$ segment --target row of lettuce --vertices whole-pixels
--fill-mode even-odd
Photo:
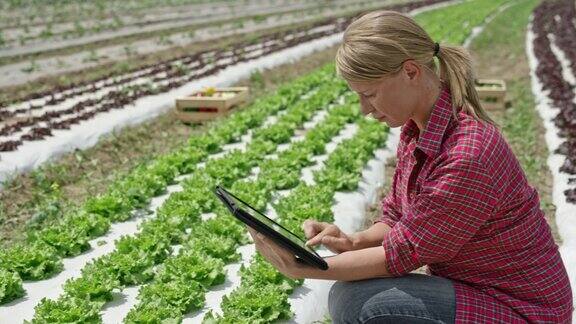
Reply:
[[[150,163],[137,167],[128,175],[115,181],[105,193],[89,199],[82,205],[70,211],[57,222],[39,231],[32,231],[27,234],[26,240],[0,252],[0,303],[6,303],[23,296],[22,280],[38,280],[50,278],[63,270],[62,258],[75,256],[90,249],[90,241],[107,233],[112,223],[125,221],[134,217],[137,211],[145,210],[153,197],[165,193],[168,185],[174,184],[179,175],[194,172],[198,164],[207,160],[210,155],[221,152],[226,144],[236,142],[251,129],[261,133],[260,138],[253,141],[252,145],[264,151],[270,148],[272,140],[285,139],[286,125],[282,125],[276,131],[269,127],[262,127],[267,118],[291,107],[300,107],[314,103],[310,100],[302,100],[301,97],[327,84],[338,84],[341,89],[345,84],[336,80],[331,65],[281,87],[273,94],[262,97],[245,109],[225,119],[211,125],[205,134],[190,138],[188,145],[175,152],[162,156]],[[207,172],[223,176],[224,181],[230,175],[224,162],[219,162],[223,167],[216,165],[206,168]]]
[[[275,192],[280,189],[291,189],[302,184],[300,175],[302,169],[315,163],[313,157],[325,153],[326,143],[330,142],[348,123],[358,120],[359,116],[357,107],[349,102],[351,98],[348,94],[347,102],[330,109],[326,118],[307,133],[302,141],[293,142],[287,149],[278,154],[277,159],[267,160],[260,164],[261,170],[255,180],[246,179],[235,182],[231,187],[232,192],[251,203],[260,210],[265,210],[267,205],[273,198]],[[141,323],[160,322],[166,320],[180,322],[184,315],[200,310],[204,305],[204,292],[212,285],[223,283],[223,265],[239,260],[239,256],[237,252],[239,246],[245,244],[246,232],[242,226],[242,235],[236,238],[234,243],[226,244],[226,252],[216,256],[210,249],[196,245],[185,244],[176,257],[167,260],[165,264],[169,263],[176,259],[184,258],[201,253],[209,255],[201,259],[188,260],[188,265],[194,267],[198,261],[209,264],[206,267],[218,275],[219,280],[215,282],[210,282],[206,285],[200,283],[203,289],[199,292],[195,291],[196,300],[192,301],[189,297],[191,288],[189,282],[197,279],[184,274],[182,280],[164,281],[161,276],[155,278],[151,284],[141,288],[138,297],[139,303],[133,308],[125,319],[125,323]],[[268,278],[284,283],[285,287],[292,287],[294,283],[281,275],[263,262],[255,273],[251,268],[242,267],[240,271],[243,277],[248,276],[259,282]],[[286,183],[279,183],[274,180],[276,172],[271,170],[288,171],[299,175],[297,181]],[[226,219],[231,223],[236,223],[222,204],[214,202],[215,219]],[[215,237],[213,243],[220,247],[219,242],[223,242],[231,235],[227,232],[224,237]],[[196,238],[205,235],[194,227],[190,232]],[[214,272],[215,263],[210,257],[219,259],[220,264]],[[259,320],[274,320],[274,316],[264,316]],[[276,307],[269,307],[270,313],[275,313]],[[262,298],[272,301],[271,296]]]
[[[227,182],[220,182],[218,176],[214,177],[205,172],[194,173],[183,184],[183,191],[172,194],[159,209],[156,218],[146,222],[137,238],[148,238],[147,242],[135,240],[117,244],[118,251],[141,250],[131,258],[150,259],[149,264],[134,267],[127,277],[118,276],[117,271],[108,265],[98,268],[88,265],[80,278],[66,284],[64,296],[57,301],[45,300],[37,307],[34,322],[60,322],[64,321],[101,322],[99,311],[105,302],[112,299],[111,291],[127,284],[150,283],[141,287],[138,297],[139,303],[125,318],[126,323],[180,322],[183,315],[201,309],[205,303],[205,294],[209,288],[225,282],[225,264],[239,260],[238,246],[248,243],[245,231],[215,199],[209,190],[219,183],[230,186],[234,192],[263,210],[276,190],[295,188],[289,196],[281,199],[275,205],[282,225],[301,234],[300,223],[311,215],[318,215],[318,220],[329,221],[333,218],[331,208],[335,191],[354,189],[360,178],[361,170],[376,148],[385,144],[387,128],[374,121],[360,120],[355,100],[349,94],[344,104],[330,109],[327,117],[305,135],[304,140],[292,143],[288,149],[278,154],[278,159],[268,160],[263,158],[265,154],[275,152],[272,148],[264,154],[251,144],[245,152],[230,152],[237,156],[236,179],[229,178]],[[287,295],[301,282],[285,278],[259,257],[255,257],[248,267],[242,267],[240,271],[242,282],[239,288],[223,300],[224,317],[208,314],[205,322],[267,322],[289,317],[291,313]],[[313,164],[313,156],[325,153],[325,146],[346,124],[356,121],[360,128],[352,139],[343,141],[329,157],[322,169],[314,174],[316,185],[309,186],[300,181],[286,185],[273,182],[273,168],[282,170],[289,166],[293,172],[300,174],[302,169]],[[254,181],[242,181],[257,164],[262,170]],[[200,215],[208,211],[216,213],[216,217],[201,222]],[[170,257],[170,244],[180,244],[181,248],[176,255]],[[339,174],[350,181],[337,181],[325,174]],[[295,124],[296,128],[313,115],[304,112],[308,117]],[[295,205],[305,208],[298,213],[293,213]],[[273,143],[277,145],[288,142],[290,137]],[[258,162],[248,163],[255,158]],[[153,267],[154,262],[161,265]],[[294,116],[290,113],[283,116]]]
[[[363,169],[366,164],[374,155],[376,149],[385,145],[388,128],[376,121],[363,119],[358,121],[359,128],[353,138],[343,141],[329,156],[322,169],[314,173],[315,184],[311,185],[301,183],[292,190],[289,195],[281,199],[274,205],[280,224],[291,231],[303,237],[304,233],[301,226],[305,219],[313,218],[320,221],[333,222],[334,218],[332,208],[336,191],[347,191],[356,189],[360,181]],[[241,283],[230,295],[224,297],[221,304],[222,314],[216,314],[209,312],[204,319],[204,323],[267,323],[283,319],[289,319],[294,315],[290,309],[289,296],[295,287],[302,284],[303,280],[293,280],[284,276],[276,270],[259,255],[255,255],[248,267],[241,267],[240,271]]]
[[[326,81],[309,96],[288,108],[273,125],[255,130],[245,151],[231,151],[220,158],[208,160],[204,167],[193,171],[189,177],[182,182],[183,191],[172,194],[157,211],[156,216],[140,225],[140,233],[132,237],[123,237],[117,242],[115,251],[91,262],[83,269],[80,277],[66,282],[63,295],[57,300],[44,299],[37,307],[33,322],[101,321],[99,311],[106,302],[111,300],[113,292],[130,285],[139,285],[152,281],[152,283],[141,289],[139,299],[149,297],[154,303],[142,303],[129,314],[125,321],[135,323],[150,322],[150,314],[158,316],[177,309],[188,310],[203,306],[205,290],[212,286],[223,282],[225,275],[223,271],[224,264],[238,260],[237,246],[248,242],[242,226],[232,219],[216,201],[211,191],[217,183],[235,191],[254,194],[256,186],[237,181],[248,176],[254,167],[260,167],[260,176],[266,178],[270,191],[286,186],[273,181],[285,168],[297,160],[308,160],[313,152],[322,152],[317,140],[331,138],[336,122],[343,124],[350,118],[344,115],[353,111],[350,107],[331,110],[324,127],[316,127],[306,135],[310,140],[293,143],[291,149],[278,153],[277,160],[267,160],[264,156],[275,151],[278,145],[289,142],[295,131],[312,118],[314,114],[339,98],[346,87],[341,81]],[[202,222],[200,214],[214,212],[219,216]],[[172,257],[174,244],[182,245],[178,253]]]

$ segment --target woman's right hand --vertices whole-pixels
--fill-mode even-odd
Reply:
[[[355,243],[352,237],[341,231],[336,225],[324,222],[319,222],[312,220],[306,220],[302,226],[307,240],[306,245],[311,246],[322,244],[328,248],[331,251],[335,253],[340,253],[353,250],[355,249]]]

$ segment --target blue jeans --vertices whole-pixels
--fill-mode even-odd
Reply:
[[[401,277],[393,277],[381,278],[350,282],[336,282],[331,289],[329,295],[329,310],[333,323],[359,323],[364,324],[387,323],[454,323],[456,306],[454,288],[451,280],[442,277],[411,273]]]

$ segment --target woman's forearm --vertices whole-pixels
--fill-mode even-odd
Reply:
[[[363,231],[354,233],[350,235],[355,250],[363,249],[373,247],[380,246],[386,233],[391,230],[391,227],[384,223],[379,222],[374,224],[369,228]]]
[[[295,277],[302,278],[334,280],[351,281],[390,276],[387,270],[386,264],[385,253],[382,243],[384,237],[392,228],[386,224],[378,222],[374,224],[366,230],[349,235],[353,245],[353,249],[325,259],[329,268],[325,271],[311,266],[305,265],[298,269]]]
[[[349,251],[325,259],[329,266],[328,270],[321,270],[310,266],[302,268],[302,273],[297,275],[301,278],[320,279],[346,281],[353,281],[379,277],[386,277],[391,275],[387,271],[384,247],[377,246],[364,249]]]

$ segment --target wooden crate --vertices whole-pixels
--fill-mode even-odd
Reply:
[[[176,102],[176,113],[178,118],[182,121],[188,123],[199,123],[219,117],[227,114],[241,103],[246,101],[248,97],[249,89],[248,87],[228,87],[226,88],[215,88],[215,96],[203,96],[204,91],[198,91],[186,97],[177,99]],[[224,98],[216,95],[223,92],[229,93],[231,92],[235,93],[233,96]]]
[[[503,80],[489,79],[476,79],[475,82],[479,97],[483,108],[487,110],[492,110],[505,109],[506,84]]]

